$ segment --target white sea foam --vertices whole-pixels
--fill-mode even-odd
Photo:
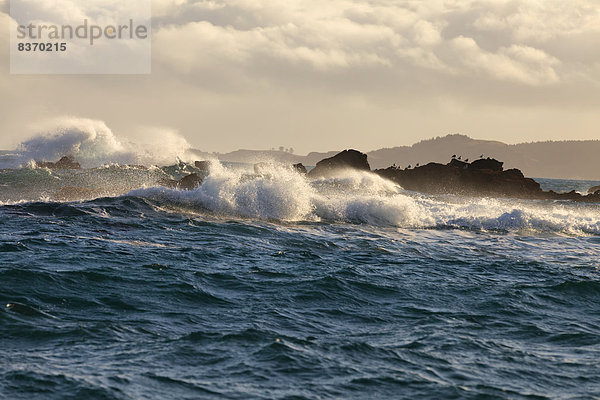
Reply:
[[[174,190],[165,188],[156,188],[135,190],[129,194],[155,199],[160,201],[187,208],[207,210],[220,215],[234,215],[266,219],[274,219],[294,221],[310,218],[312,210],[311,195],[312,191],[308,181],[290,168],[282,166],[271,166],[268,175],[258,176],[251,176],[243,171],[224,168],[220,163],[211,163],[211,172],[198,189],[191,191]]]
[[[78,118],[62,118],[50,122],[39,128],[39,132],[29,139],[22,142],[15,151],[19,154],[14,159],[15,166],[24,166],[34,160],[39,161],[55,161],[66,155],[72,156],[84,167],[95,167],[107,164],[140,164],[149,165],[153,164],[162,165],[174,164],[178,159],[191,160],[192,156],[189,152],[190,146],[185,138],[170,130],[166,129],[150,128],[144,131],[144,135],[139,135],[139,141],[134,142],[116,136],[103,121]]]
[[[197,190],[186,191],[163,188],[139,189],[128,194],[148,198],[168,206],[202,212],[208,211],[218,215],[289,221],[318,221],[358,223],[405,228],[430,228],[437,229],[452,228],[478,230],[511,231],[536,231],[572,234],[600,234],[600,210],[597,205],[500,199],[470,198],[451,196],[428,196],[405,191],[396,185],[373,174],[348,170],[342,177],[311,181],[287,167],[274,165],[265,168],[263,175],[249,175],[243,172],[225,168],[218,163],[213,163],[209,175]]]

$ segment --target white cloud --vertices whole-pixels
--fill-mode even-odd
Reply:
[[[175,0],[182,16],[192,9],[204,9],[196,20],[172,21],[155,32],[155,52],[157,59],[179,72],[194,73],[210,67],[223,70],[237,69],[260,80],[277,79],[267,74],[274,68],[307,68],[306,73],[323,74],[337,70],[378,71],[407,71],[425,68],[437,74],[444,71],[450,79],[457,74],[467,76],[478,70],[480,78],[535,86],[554,85],[565,76],[582,76],[585,68],[577,75],[568,71],[582,66],[553,54],[553,47],[545,44],[547,40],[583,34],[600,28],[600,12],[587,1],[575,1],[570,3],[526,1],[459,1],[403,2],[391,3],[380,1],[358,3],[346,0],[333,0],[325,3],[314,0],[300,0],[285,2],[238,0],[185,3]],[[492,32],[503,37],[495,46],[481,47]],[[465,23],[465,33],[454,33],[456,21]],[[259,67],[268,63],[270,67],[266,72]]]
[[[418,20],[414,27],[415,35],[414,33],[415,42],[422,46],[430,46],[438,44],[441,42],[442,38],[441,39],[440,29],[432,23],[428,21],[422,20]]]
[[[282,20],[281,15],[275,16],[277,8],[266,14],[274,16],[272,22],[246,29],[238,29],[231,25],[219,25],[206,21],[189,22],[182,25],[168,25],[155,32],[155,53],[159,59],[170,63],[174,68],[191,72],[204,69],[210,64],[223,69],[223,65],[243,68],[268,61],[289,63],[294,65],[303,64],[317,71],[325,71],[335,68],[347,68],[355,66],[390,65],[392,52],[385,53],[384,49],[392,49],[403,40],[390,27],[370,24],[359,24],[343,17],[318,20],[306,15],[300,15],[289,20]],[[251,9],[261,6],[253,3]]]
[[[531,85],[546,85],[558,83],[559,79],[554,67],[559,61],[555,58],[548,55],[541,50],[526,46],[513,45],[499,48],[496,53],[487,52],[481,49],[473,39],[460,36],[452,40],[453,47],[456,51],[456,55],[463,63],[467,70],[485,72],[490,78],[516,82]]]

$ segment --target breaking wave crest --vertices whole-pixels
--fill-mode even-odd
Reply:
[[[24,168],[6,172],[1,181],[0,204],[16,204],[28,201],[72,201],[127,194],[149,200],[166,210],[212,214],[218,216],[296,222],[350,223],[405,228],[436,229],[459,229],[510,232],[543,232],[600,235],[600,211],[597,204],[476,198],[419,194],[408,191],[374,174],[350,171],[335,178],[310,180],[288,166],[273,164],[263,165],[258,174],[240,167],[224,166],[217,162],[211,163],[211,170],[196,190],[186,191],[157,187],[163,180],[178,179],[192,172],[202,173],[191,165],[176,160],[197,160],[185,138],[170,131],[151,129],[135,143],[116,136],[104,122],[86,119],[66,118],[56,122],[49,128],[20,144],[17,149],[0,157],[0,163],[7,160],[20,167],[34,161],[55,161],[65,155],[71,155],[86,169],[79,171],[51,171],[40,168]],[[162,168],[129,168],[123,166],[140,165],[170,165]]]
[[[404,228],[481,230],[505,232],[538,232],[600,235],[600,212],[598,205],[505,199],[469,198],[465,197],[424,195],[406,191],[396,185],[373,174],[349,170],[341,177],[311,181],[287,167],[274,165],[259,175],[224,167],[214,162],[211,172],[197,190],[187,191],[156,187],[131,191],[128,195],[140,197],[153,201],[163,209],[194,212],[209,212],[218,216],[251,218],[292,222],[306,221],[313,222],[353,223]]]
[[[48,127],[40,128],[41,132],[19,144],[11,158],[12,164],[3,166],[12,168],[26,165],[34,161],[55,161],[66,155],[72,156],[84,167],[88,168],[111,164],[169,165],[180,159],[191,159],[190,146],[186,139],[174,132],[167,129],[146,129],[140,140],[135,142],[117,137],[109,127],[102,121],[78,118],[63,118],[51,122]]]

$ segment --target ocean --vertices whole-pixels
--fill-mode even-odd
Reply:
[[[259,176],[239,166],[215,164],[202,185],[192,192],[156,187],[158,179],[176,179],[196,170],[192,165],[181,162],[169,167],[142,168],[113,166],[60,172],[30,167],[1,169],[0,173],[0,399],[599,399],[600,395],[600,204],[428,195],[411,192],[367,173],[351,172],[337,178],[310,181],[286,167],[274,165]],[[540,181],[545,189],[584,190],[600,183],[544,179]]]

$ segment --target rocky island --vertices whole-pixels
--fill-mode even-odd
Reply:
[[[57,169],[55,170],[81,169],[80,163],[76,161],[72,156],[64,156],[56,162],[38,161],[35,162],[37,167],[42,168],[47,168],[53,170]]]
[[[600,202],[600,187],[591,189],[588,195],[582,195],[574,191],[563,193],[542,190],[540,184],[531,178],[527,178],[520,170],[516,169],[503,170],[503,162],[490,158],[481,158],[470,163],[454,158],[446,164],[432,162],[425,165],[402,169],[392,166],[385,169],[377,169],[372,172],[399,185],[407,190],[435,194],[451,194],[484,197],[509,197],[523,199],[558,200],[568,200],[582,202]],[[333,175],[339,170],[350,169],[365,171],[371,171],[366,154],[353,150],[346,150],[330,158],[326,158],[318,163],[315,168],[308,173],[309,178],[327,177]]]

